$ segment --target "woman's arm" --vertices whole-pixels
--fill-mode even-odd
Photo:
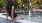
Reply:
[[[8,20],[8,13],[6,9],[6,20]]]
[[[8,13],[6,9],[6,20],[8,20]],[[6,5],[6,7],[8,3],[7,1]]]
[[[10,11],[14,12],[14,6],[12,6],[12,10]]]

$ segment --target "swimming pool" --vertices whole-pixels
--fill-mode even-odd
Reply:
[[[26,16],[26,14],[17,14],[17,17],[14,19],[18,20],[18,16],[19,18],[20,16],[24,18],[24,20],[27,20],[33,22],[42,23],[42,11],[35,11],[37,12],[31,11],[31,14],[29,18],[28,12]]]

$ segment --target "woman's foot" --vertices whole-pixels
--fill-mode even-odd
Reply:
[[[11,22],[14,23],[14,21]]]
[[[8,19],[5,20],[8,21]]]

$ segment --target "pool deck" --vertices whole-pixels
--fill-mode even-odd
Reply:
[[[6,21],[6,15],[2,15],[7,13],[0,13],[0,23],[11,23],[11,19],[8,15],[8,21]],[[16,21],[15,23],[17,23]]]

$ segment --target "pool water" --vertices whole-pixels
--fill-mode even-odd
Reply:
[[[30,18],[28,13],[26,14],[17,14],[17,18],[16,16],[15,20],[18,20],[18,17],[23,17],[24,19],[22,20],[27,20],[33,22],[42,23],[42,12],[38,11],[34,12],[32,11],[30,16]]]
[[[38,11],[34,12],[32,10],[30,17],[29,17],[28,13],[27,15],[25,14],[18,14],[18,17],[17,15],[16,19],[20,16],[21,16],[25,19],[23,20],[27,20],[33,22],[42,23],[42,12]]]

